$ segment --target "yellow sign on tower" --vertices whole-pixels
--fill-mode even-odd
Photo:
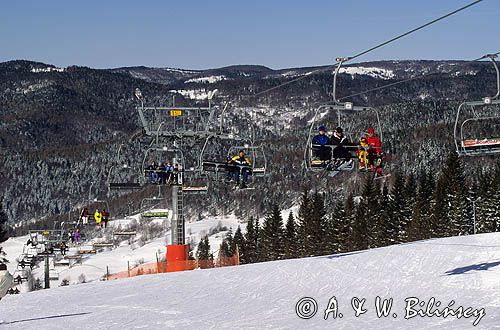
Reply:
[[[170,110],[170,116],[173,117],[182,116],[183,112],[182,110]]]

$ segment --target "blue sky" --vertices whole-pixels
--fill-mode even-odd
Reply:
[[[352,55],[473,1],[471,0],[303,0],[215,0],[211,1],[195,0],[135,0],[83,0],[79,1],[59,0],[37,1],[33,0],[3,1],[0,13],[0,62],[15,59],[30,59],[60,66],[79,65],[101,68],[142,65],[156,67],[174,67],[194,69],[211,68],[237,64],[256,64],[277,68],[331,64],[336,57]],[[498,35],[500,28],[500,0],[485,0],[471,8],[426,29],[357,59],[356,62],[391,59],[473,59],[485,53],[500,51]]]

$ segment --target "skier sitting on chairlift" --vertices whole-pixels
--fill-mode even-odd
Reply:
[[[74,235],[74,238],[75,244],[80,244],[81,239],[81,235],[79,229],[76,229],[76,230],[73,235]]]
[[[250,170],[248,167],[251,165],[250,159],[245,156],[244,150],[240,150],[238,155],[234,156],[231,160],[232,164],[236,165],[240,165],[238,167],[234,172],[234,177],[237,185],[241,188],[246,188],[246,185],[248,181],[248,178]],[[242,176],[242,182],[240,186],[240,183],[240,171]],[[245,166],[243,167],[239,167],[240,166]]]
[[[165,172],[166,170],[166,174],[165,178],[166,182],[164,182],[168,184],[172,183],[173,179],[173,167],[171,163],[172,162],[167,162],[164,168]]]
[[[94,212],[94,217],[96,224],[97,227],[102,227],[101,220],[102,222],[102,213],[98,210],[100,209],[96,209],[95,214]]]
[[[235,173],[237,170],[235,166],[233,166],[234,164],[233,160],[232,162],[232,157],[227,157],[226,161],[227,165],[227,171],[226,180],[228,183],[234,180],[236,176],[236,173]]]
[[[370,147],[365,137],[364,137],[360,139],[360,143],[358,146],[357,154],[359,159],[359,170],[362,171],[367,171],[368,169],[368,151]]]
[[[365,139],[369,145],[368,154],[368,163],[370,167],[371,172],[374,172],[376,166],[377,170],[377,176],[382,176],[382,151],[380,138],[376,135],[373,127],[368,128],[368,133]]]
[[[109,219],[109,212],[107,212],[104,208],[102,212],[101,211],[102,222],[100,222],[104,224],[104,228],[107,228],[107,226]]]
[[[156,170],[158,166],[155,161],[152,164],[147,167],[147,171],[146,172],[149,177],[150,181],[150,183],[155,184],[158,182],[158,174],[156,171]]]
[[[326,130],[325,126],[321,125],[318,129],[319,130],[319,134],[313,137],[312,141],[312,145],[313,156],[323,161],[327,161],[331,159],[331,148],[327,146],[331,144],[330,138],[326,134]]]
[[[65,256],[68,249],[68,248],[65,242],[63,240],[60,244],[59,248],[61,252],[62,255]]]
[[[349,152],[346,147],[349,143],[346,137],[343,133],[343,129],[341,127],[337,127],[334,132],[331,138],[331,144],[335,146],[332,152],[332,158],[336,160],[340,163],[346,162],[350,160],[351,156]]]

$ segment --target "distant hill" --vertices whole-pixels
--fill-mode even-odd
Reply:
[[[133,92],[137,87],[141,89],[148,105],[170,105],[175,99],[176,106],[207,105],[206,95],[209,90],[220,90],[213,104],[231,103],[229,112],[231,129],[249,135],[249,126],[254,126],[257,139],[265,145],[270,167],[270,181],[244,199],[236,200],[224,189],[216,194],[227,194],[226,207],[247,214],[251,211],[262,212],[273,201],[281,203],[294,199],[308,181],[302,177],[301,166],[311,117],[317,104],[331,100],[332,80],[331,67],[294,68],[275,70],[263,66],[240,65],[204,70],[191,70],[164,68],[130,67],[100,70],[75,66],[59,68],[49,64],[19,60],[0,63],[0,174],[0,186],[11,222],[63,214],[76,205],[82,206],[88,197],[91,182],[96,182],[92,194],[104,197],[106,192],[105,183],[109,168],[116,163],[118,146],[139,128]],[[436,168],[451,146],[451,125],[458,102],[467,99],[478,99],[495,92],[495,77],[490,64],[481,62],[411,60],[357,63],[342,68],[337,89],[339,98],[431,72],[435,74],[390,88],[356,96],[350,99],[356,103],[381,107],[385,147],[394,162],[387,165],[412,174],[424,168]],[[206,207],[220,199],[214,194],[193,204],[190,217],[207,211]],[[142,163],[142,150],[136,145],[123,150],[123,156],[138,164]],[[299,77],[303,79],[255,97],[256,93],[262,92]],[[326,125],[337,125],[335,113],[324,116]],[[356,122],[358,132],[373,119],[365,118]],[[422,159],[414,163],[414,155],[421,155]],[[127,206],[121,205],[118,210],[124,211]]]

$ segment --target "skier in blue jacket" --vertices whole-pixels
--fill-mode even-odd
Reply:
[[[326,129],[324,125],[321,125],[318,129],[320,133],[312,138],[312,144],[313,156],[318,158],[324,161],[331,159],[331,148],[327,146],[331,144],[330,138],[326,134]]]

